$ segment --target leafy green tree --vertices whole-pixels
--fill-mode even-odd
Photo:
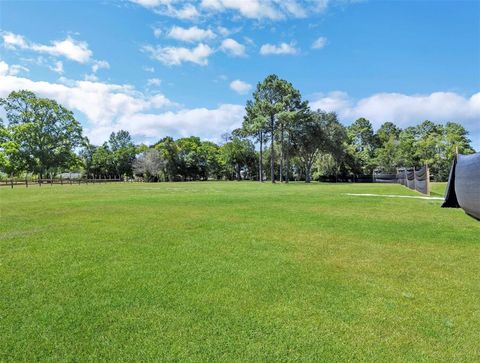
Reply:
[[[442,125],[434,123],[428,120],[416,126],[415,157],[416,155],[416,166],[421,166],[425,164],[429,165],[431,173],[436,179],[442,179],[442,161],[445,157],[443,141],[444,137],[444,130]]]
[[[93,156],[97,148],[96,146],[91,144],[87,138],[86,137],[83,147],[80,152],[80,156],[83,162],[83,166],[85,171],[86,177],[89,178],[91,177],[91,174],[94,174],[94,167]]]
[[[8,175],[17,175],[26,170],[26,164],[24,159],[21,153],[19,144],[12,140],[9,128],[5,127],[1,118],[0,119],[0,170]]]
[[[283,112],[296,111],[307,107],[306,103],[302,102],[300,92],[294,88],[292,84],[280,78],[276,75],[268,75],[263,82],[258,84],[253,95],[253,101],[251,105],[252,109],[257,116],[264,117],[267,121],[267,127],[270,133],[271,148],[270,153],[270,171],[272,183],[275,183],[275,150],[274,145],[275,137],[279,124],[278,115]]]
[[[28,170],[37,173],[42,179],[46,172],[52,172],[63,169],[67,169],[78,165],[79,159],[74,150],[81,145],[83,141],[81,125],[74,117],[72,112],[60,105],[56,101],[44,98],[38,98],[33,92],[23,90],[11,92],[5,99],[0,99],[0,103],[5,110],[8,123],[7,127],[9,131],[11,141],[18,146],[18,153],[26,164]]]
[[[393,136],[393,139],[398,139],[400,134],[402,130],[393,123],[391,122],[386,122],[381,125],[376,134],[377,139],[380,147],[384,145],[385,143],[390,142],[390,141]]]
[[[386,122],[377,130],[376,136],[378,144],[375,153],[376,166],[386,172],[394,172],[397,166],[399,166],[400,156],[400,152],[399,147],[400,143],[399,138],[402,131],[401,129],[391,122]]]
[[[201,156],[201,159],[205,162],[205,166],[203,178],[206,180],[212,177],[216,179],[220,178],[222,174],[222,169],[220,161],[220,147],[214,143],[209,141],[203,141],[200,146],[199,152]]]
[[[445,125],[436,124],[428,120],[417,126],[417,139],[416,143],[417,155],[419,160],[419,164],[427,163],[430,167],[432,174],[436,180],[447,180],[451,163],[457,147],[460,154],[467,154],[475,152],[470,144],[468,137],[468,133],[464,127],[457,123],[450,122]]]
[[[377,166],[386,172],[393,172],[399,164],[399,152],[398,148],[399,142],[392,133],[387,140],[382,140],[382,146],[377,149],[377,153],[376,162]]]
[[[352,166],[355,173],[371,174],[375,166],[374,156],[377,142],[372,125],[369,120],[360,117],[347,128],[347,133],[349,141],[348,146],[348,151],[352,157],[354,162]]]
[[[111,170],[111,173],[118,176],[124,175],[131,176],[133,175],[133,162],[135,159],[137,152],[137,150],[128,131],[121,130],[116,133],[112,132],[109,138],[108,145],[109,143],[109,149],[112,154],[111,159],[113,170]]]
[[[287,111],[279,113],[278,118],[278,128],[280,148],[279,179],[288,183],[289,179],[289,166],[290,152],[292,148],[291,141],[292,133],[298,121],[302,118],[304,113],[310,111],[306,104],[303,104],[301,109],[294,111]],[[285,159],[285,165],[283,164]]]
[[[258,175],[259,181],[263,183],[263,148],[264,144],[268,141],[267,130],[267,118],[262,115],[259,109],[259,104],[255,104],[249,99],[246,106],[246,115],[243,122],[242,127],[242,136],[250,136],[254,138],[255,142],[259,143],[259,152]]]
[[[414,166],[419,164],[419,160],[416,154],[416,145],[417,135],[415,127],[408,127],[401,131],[399,138],[399,157],[398,166]]]
[[[114,173],[115,167],[113,158],[113,154],[111,152],[107,143],[105,142],[103,145],[96,148],[92,155],[91,165],[91,169],[93,173],[94,177],[98,178],[99,177],[105,177],[110,176]]]
[[[335,113],[327,113],[322,111],[306,112],[297,124],[292,134],[296,154],[299,160],[305,176],[305,182],[310,184],[312,173],[312,166],[317,156],[321,153],[336,155],[338,143],[342,137],[342,129],[338,127],[339,124]]]
[[[246,139],[242,139],[239,137],[233,136],[230,141],[221,146],[221,157],[227,168],[227,175],[235,174],[235,179],[239,181],[242,179],[241,173],[242,169],[247,173],[249,170],[249,166],[253,166],[255,163],[255,149],[253,143]]]
[[[201,145],[201,141],[199,137],[191,136],[192,137],[181,138],[176,141],[178,149],[178,167],[180,175],[182,175],[184,180],[198,180],[202,176],[206,174],[205,168],[207,163],[200,151]]]
[[[173,138],[169,136],[167,136],[154,145],[153,147],[160,152],[162,159],[165,161],[164,166],[164,173],[167,180],[172,182],[176,180],[179,173],[178,167],[179,149]]]
[[[461,124],[453,122],[447,122],[444,128],[446,155],[447,159],[451,160],[453,158],[453,154],[457,148],[459,153],[468,155],[475,152],[471,145],[471,141],[468,136],[468,131]]]

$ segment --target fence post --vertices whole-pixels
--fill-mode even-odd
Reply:
[[[413,180],[413,186],[414,188],[412,189],[416,190],[416,169],[414,165],[413,170],[414,177]]]
[[[28,188],[28,176],[27,178],[26,176],[25,181],[26,188]]]
[[[62,186],[63,184],[63,176],[60,176],[60,182]]]
[[[13,177],[11,177],[11,187],[13,190]]]
[[[426,174],[427,190],[427,195],[429,195],[430,197],[431,192],[430,175],[428,163],[425,164],[426,170]]]

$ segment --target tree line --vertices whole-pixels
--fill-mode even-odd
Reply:
[[[95,146],[84,136],[81,125],[74,117],[73,113],[53,100],[37,97],[34,93],[24,90],[12,92],[0,101],[7,121],[0,120],[0,172],[10,176],[18,176],[30,173],[42,178],[70,171],[80,172],[87,178],[137,177],[149,181],[230,180],[266,180],[286,182],[293,180],[340,180],[346,176],[359,177],[372,174],[374,170],[394,173],[397,167],[429,165],[435,180],[446,180],[455,149],[464,154],[474,153],[467,131],[460,123],[438,124],[427,120],[415,126],[402,129],[392,122],[384,122],[376,132],[368,119],[360,118],[347,127],[342,124],[335,113],[311,109],[291,83],[274,75],[270,75],[259,83],[246,105],[245,116],[241,127],[224,136],[221,143],[206,141],[194,136],[176,139],[168,136],[151,145],[135,144],[130,134],[123,130],[112,133],[104,144]]]

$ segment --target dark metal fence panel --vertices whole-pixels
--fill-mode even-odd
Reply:
[[[335,183],[372,183],[373,181],[372,175],[323,175],[318,177],[318,181],[322,182]]]
[[[415,190],[416,190],[421,193],[425,194],[429,194],[429,175],[428,166],[424,165],[421,169],[415,171]]]
[[[407,169],[406,175],[407,173],[407,178],[406,183],[408,188],[409,187],[411,189],[415,189],[415,172],[413,168],[411,169]]]
[[[375,173],[374,176],[374,181],[378,183],[397,183],[397,174],[381,173]]]
[[[397,181],[398,183],[403,185],[406,186],[406,170],[403,168],[399,168],[397,172]]]
[[[428,165],[425,165],[417,170],[414,168],[398,168],[396,174],[383,173],[376,171],[374,172],[373,177],[374,182],[381,183],[396,183],[404,185],[411,189],[427,195],[430,194],[430,177]]]

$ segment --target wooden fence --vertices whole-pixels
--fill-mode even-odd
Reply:
[[[37,185],[37,186],[58,184],[61,185],[86,184],[111,183],[109,182],[123,182],[123,179],[115,178],[95,178],[91,179],[81,178],[52,178],[48,179],[18,178],[8,178],[0,181],[0,187],[7,187],[22,186],[27,187]]]

